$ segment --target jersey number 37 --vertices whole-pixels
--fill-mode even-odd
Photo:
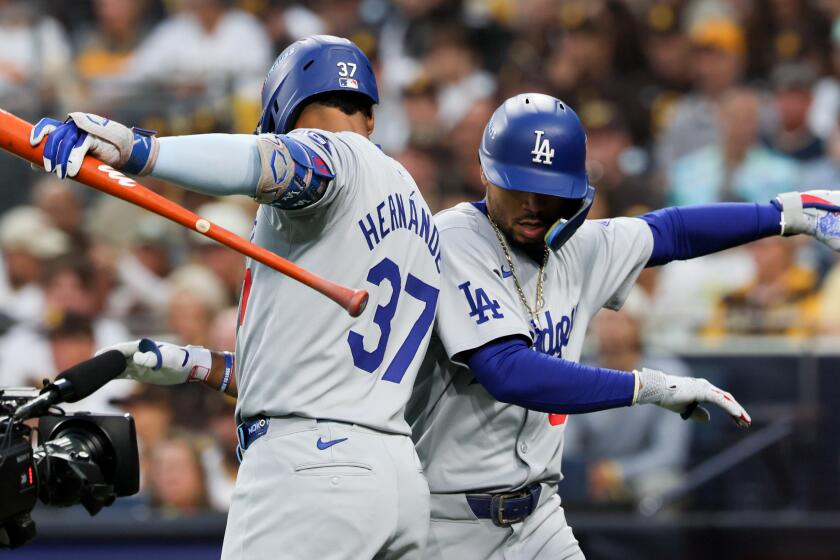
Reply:
[[[398,265],[388,258],[385,258],[368,271],[367,281],[374,285],[380,285],[387,280],[393,290],[390,299],[385,305],[378,306],[374,315],[373,322],[379,327],[380,335],[377,347],[370,352],[364,348],[364,335],[351,330],[347,338],[355,366],[371,374],[382,365],[391,333],[391,324],[395,317],[401,292],[403,290],[401,274]],[[422,311],[382,376],[382,380],[400,383],[430,328],[434,319],[439,290],[423,282],[413,275],[408,273],[403,292],[425,304]],[[400,321],[406,320],[400,317]]]

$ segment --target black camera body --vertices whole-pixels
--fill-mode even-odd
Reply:
[[[128,414],[120,416],[94,414],[85,412],[65,415],[50,413],[40,416],[37,431],[14,417],[16,411],[39,395],[38,389],[0,389],[0,517],[0,547],[16,548],[28,542],[35,536],[35,526],[29,515],[39,497],[45,505],[68,506],[81,503],[92,516],[106,506],[111,505],[117,497],[133,495],[139,490],[139,463],[134,419]],[[39,446],[32,448],[32,432],[37,432]]]

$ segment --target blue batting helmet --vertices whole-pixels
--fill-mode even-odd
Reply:
[[[333,91],[344,91],[360,94],[370,99],[374,105],[379,101],[376,81],[370,62],[364,53],[351,40],[327,35],[315,35],[297,41],[288,46],[278,57],[269,71],[262,88],[262,112],[257,130],[263,133],[285,133],[291,130],[298,112],[306,100],[318,94]]]
[[[555,249],[562,245],[584,221],[594,198],[594,188],[589,185],[586,170],[586,136],[578,116],[567,104],[549,95],[529,93],[515,96],[505,101],[494,113],[485,129],[479,150],[479,156],[483,171],[489,182],[506,189],[561,197],[581,201],[575,213],[560,220],[549,229],[545,237],[547,242]]]

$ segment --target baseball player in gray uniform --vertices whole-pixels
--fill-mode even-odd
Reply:
[[[116,345],[131,360],[125,375],[148,383],[171,384],[195,379],[238,397],[241,464],[229,513],[222,558],[231,559],[419,558],[428,532],[428,490],[403,412],[431,335],[440,285],[440,236],[427,206],[409,173],[367,138],[373,128],[372,105],[379,101],[374,76],[367,57],[349,40],[316,35],[291,44],[276,60],[263,87],[263,111],[257,135],[205,135],[159,138],[91,114],[73,113],[65,124],[47,118],[36,124],[31,141],[37,145],[46,135],[45,168],[62,176],[74,176],[87,152],[128,173],[153,175],[210,195],[248,194],[260,201],[251,240],[310,270],[345,285],[369,289],[370,299],[366,311],[356,320],[312,290],[259,263],[248,260],[240,305],[235,356],[192,346],[185,347],[145,340]]]
[[[629,372],[578,365],[587,325],[601,307],[619,309],[642,268],[714,252],[769,235],[807,233],[840,250],[840,192],[785,193],[767,204],[728,204],[663,209],[638,218],[585,221],[594,193],[585,172],[586,138],[575,112],[560,100],[541,94],[523,94],[507,100],[487,123],[479,153],[487,193],[485,201],[461,204],[436,216],[444,254],[440,306],[434,335],[407,412],[432,494],[430,531],[426,559],[578,559],[584,557],[565,518],[558,495],[564,428],[571,414],[646,403],[656,404],[693,419],[708,420],[709,412],[696,403],[712,403],[722,408],[740,426],[749,426],[750,418],[732,396],[702,379],[679,377],[646,368]]]

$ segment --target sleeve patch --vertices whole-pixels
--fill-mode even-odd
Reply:
[[[491,319],[499,319],[505,317],[500,311],[500,304],[495,300],[491,300],[483,288],[471,289],[471,282],[467,281],[457,286],[463,292],[468,304],[470,311],[469,316],[475,320],[476,324],[483,324]]]

